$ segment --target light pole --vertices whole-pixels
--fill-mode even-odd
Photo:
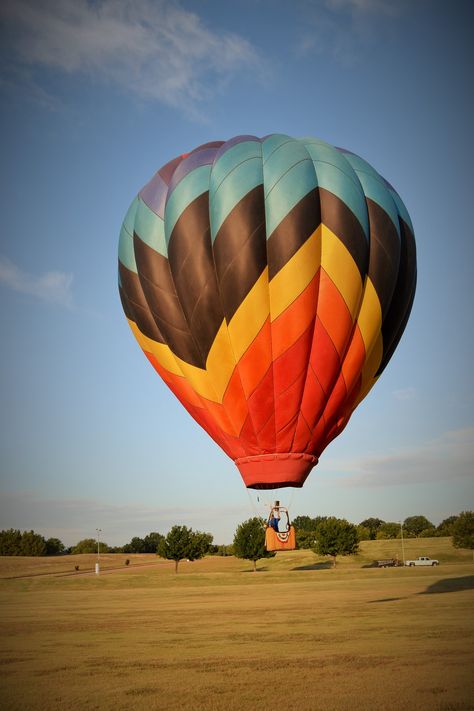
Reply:
[[[97,528],[96,527],[97,541],[97,561],[95,567],[95,573],[98,574],[100,573],[100,534],[102,530],[103,529]]]
[[[405,553],[404,546],[403,527],[403,522],[401,521],[400,520],[401,536],[402,552],[403,564],[405,567]]]

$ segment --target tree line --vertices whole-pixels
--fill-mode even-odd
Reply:
[[[265,550],[265,520],[255,516],[237,526],[232,546],[214,545],[212,534],[193,530],[185,526],[173,526],[166,535],[151,531],[145,538],[133,537],[130,542],[120,547],[112,547],[93,538],[87,538],[68,548],[57,538],[46,539],[33,531],[5,530],[0,532],[0,556],[40,556],[91,553],[152,553],[175,562],[176,573],[181,560],[193,561],[209,554],[232,555],[253,561],[255,570],[257,560],[275,555]],[[360,541],[402,537],[401,523],[383,521],[378,518],[368,518],[356,525],[335,517],[323,517],[297,516],[293,523],[298,532],[298,548],[311,549],[317,554],[331,556],[335,565],[337,555],[349,555],[357,552]],[[452,536],[455,547],[474,549],[474,512],[467,511],[445,519],[436,527],[423,516],[407,517],[403,523],[403,535],[407,537]]]
[[[403,522],[387,522],[379,518],[372,517],[365,519],[355,526],[359,541],[393,539],[404,537],[409,538],[442,537],[452,537],[459,515],[453,515],[444,519],[437,527],[423,515],[408,516]],[[298,533],[298,548],[312,548],[316,537],[316,532],[319,526],[327,517],[298,516],[292,521]]]
[[[299,516],[294,519],[294,525],[297,531],[297,547],[310,549],[316,554],[332,557],[334,567],[338,555],[351,555],[357,553],[361,541],[368,540],[396,538],[402,536],[402,523],[388,522],[375,518],[368,518],[356,526],[346,520],[333,517],[319,517]],[[408,537],[451,536],[455,547],[474,550],[474,512],[467,511],[445,519],[437,528],[423,516],[408,517],[403,523],[403,535]],[[237,557],[251,559],[254,563],[254,571],[258,559],[276,555],[265,550],[265,522],[257,517],[245,522],[238,527],[234,538],[233,551]]]

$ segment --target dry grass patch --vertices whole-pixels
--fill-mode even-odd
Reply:
[[[0,578],[16,578],[32,576],[74,574],[94,571],[97,560],[97,554],[79,554],[73,555],[42,557],[12,556],[0,556]],[[147,565],[157,564],[160,560],[156,555],[148,554],[100,554],[100,569],[105,572],[119,568],[125,568],[125,561],[129,558],[131,568]],[[74,570],[79,565],[79,571]]]
[[[362,569],[356,558],[334,570],[300,569],[317,560],[312,552],[298,551],[261,562],[266,571],[250,574],[250,564],[230,558],[211,558],[184,565],[176,577],[168,563],[100,576],[3,580],[1,588],[2,679],[1,683],[2,709],[136,709],[216,711],[249,711],[273,705],[277,688],[288,711],[419,711],[465,711],[472,708],[474,566],[455,562],[435,569]]]

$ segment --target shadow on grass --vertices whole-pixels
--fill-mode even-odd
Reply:
[[[458,578],[451,578],[440,580],[427,587],[424,591],[414,594],[417,595],[436,594],[454,592],[474,589],[474,576],[465,576]],[[408,598],[401,596],[403,597],[391,597],[373,600],[369,600],[369,604],[396,601]]]
[[[381,603],[386,602],[397,601],[402,599],[406,599],[403,597],[389,597],[387,598],[378,599],[374,600],[370,600],[369,603],[373,604],[374,603]]]
[[[322,562],[308,565],[300,566],[292,568],[292,570],[318,570],[333,569],[333,564],[329,561],[325,561],[327,562]]]
[[[451,578],[440,580],[427,587],[425,591],[416,594],[421,595],[443,593],[474,589],[474,576],[465,576],[458,578]]]

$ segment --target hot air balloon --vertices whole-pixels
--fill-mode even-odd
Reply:
[[[388,363],[402,335],[412,307],[416,283],[416,249],[411,221],[405,206],[391,185],[359,156],[316,139],[274,134],[261,138],[245,135],[202,145],[166,163],[141,190],[129,209],[121,230],[119,253],[119,290],[129,326],[150,363],[196,421],[236,463],[247,488],[301,487],[329,443],[343,431],[357,405],[368,393]]]

